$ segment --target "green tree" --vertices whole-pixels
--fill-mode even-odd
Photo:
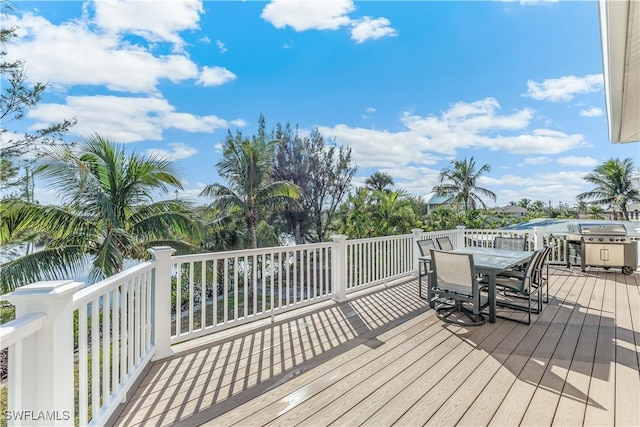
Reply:
[[[434,191],[441,196],[449,196],[447,203],[451,203],[458,207],[462,205],[465,211],[469,209],[476,209],[478,205],[486,209],[486,205],[480,196],[486,197],[493,201],[496,201],[496,195],[489,190],[478,186],[477,184],[480,177],[486,173],[490,172],[490,166],[486,163],[476,170],[476,162],[472,156],[467,162],[466,158],[462,161],[452,160],[450,167],[444,169],[440,174],[440,185],[434,187]]]
[[[45,184],[57,190],[65,205],[44,206],[19,200],[3,201],[2,212],[3,225],[0,229],[0,241],[4,246],[20,233],[31,232],[47,233],[51,238],[44,249],[3,264],[1,270],[3,291],[38,280],[62,279],[81,272],[87,261],[91,261],[90,282],[110,276],[122,270],[126,259],[142,260],[148,258],[147,249],[152,246],[169,245],[183,252],[196,250],[186,239],[199,237],[199,226],[190,214],[189,206],[178,200],[154,201],[158,194],[167,194],[170,187],[183,188],[171,161],[154,156],[148,157],[136,153],[125,155],[124,146],[98,134],[80,141],[77,147],[60,146],[51,148],[37,169]]]
[[[587,201],[593,204],[604,205],[608,205],[621,219],[628,220],[628,214],[627,209],[629,204],[640,201],[640,193],[638,189],[633,186],[631,179],[633,172],[633,163],[631,158],[627,158],[623,160],[611,158],[595,168],[593,172],[585,176],[583,179],[595,187],[590,191],[582,193],[577,196],[578,201]]]
[[[0,99],[0,139],[2,143],[0,147],[0,188],[5,189],[19,186],[29,192],[29,175],[21,176],[20,171],[30,164],[41,154],[41,146],[60,144],[60,137],[76,122],[75,118],[65,120],[34,132],[16,136],[17,132],[10,132],[8,126],[14,122],[22,119],[28,111],[40,102],[48,84],[38,83],[29,86],[25,60],[9,61],[3,59],[0,63],[0,80],[2,89]],[[7,47],[12,39],[18,36],[18,27],[1,27],[0,32],[0,57],[5,58],[8,52]],[[6,1],[1,1],[2,9],[1,14],[5,16],[14,9],[13,3]],[[27,159],[24,154],[28,151],[30,155]],[[27,193],[26,199],[30,200]]]
[[[412,228],[420,228],[422,223],[414,211],[412,201],[404,197],[402,191],[393,191],[387,192],[363,188],[359,188],[349,196],[346,202],[340,207],[337,224],[338,232],[345,234],[353,239],[405,234],[410,232]]]
[[[278,122],[271,138],[281,140],[277,150],[275,173],[276,179],[291,181],[301,188],[300,206],[292,206],[283,212],[287,226],[287,231],[293,235],[296,243],[300,244],[306,241],[325,241],[327,233],[335,218],[336,211],[351,189],[351,181],[357,170],[351,163],[351,150],[337,145],[333,142],[327,142],[317,129],[313,129],[308,136],[300,136],[297,129],[293,131],[288,123],[284,127]]]
[[[391,187],[394,185],[394,181],[392,177],[387,173],[378,171],[374,173],[369,177],[365,181],[365,185],[370,189],[379,191],[388,192],[392,191],[386,187]]]
[[[588,213],[589,209],[589,207],[587,203],[583,201],[579,201],[576,206],[575,209],[578,215],[583,215]]]
[[[588,212],[591,218],[594,219],[604,219],[604,211],[601,206],[595,205],[590,205],[588,208]]]
[[[216,165],[220,176],[227,180],[228,186],[216,183],[207,185],[200,195],[213,198],[212,208],[218,208],[224,213],[220,220],[230,215],[239,215],[244,219],[250,240],[250,248],[258,248],[258,231],[267,229],[266,220],[271,210],[297,204],[296,200],[300,197],[300,188],[296,185],[289,181],[274,181],[275,150],[280,141],[274,140],[266,141],[263,118],[261,115],[258,135],[250,139],[244,138],[239,130],[234,137],[230,131],[223,144],[223,159]]]
[[[517,205],[525,209],[529,210],[531,207],[531,200],[527,198],[522,198],[521,200],[517,202]]]
[[[545,212],[546,206],[544,202],[540,200],[535,200],[537,201],[532,202],[530,206],[530,210],[534,212],[532,213],[539,214]]]

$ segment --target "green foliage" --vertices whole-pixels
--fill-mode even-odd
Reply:
[[[308,136],[302,136],[287,123],[284,127],[278,123],[271,137],[280,141],[276,154],[275,176],[280,180],[289,180],[301,188],[300,206],[291,206],[284,210],[282,217],[284,221],[280,229],[293,236],[296,243],[325,241],[327,232],[335,218],[335,213],[351,188],[351,181],[358,167],[351,166],[351,150],[331,142],[327,143],[317,129],[313,129]]]
[[[429,214],[424,217],[425,231],[449,230],[462,225],[469,229],[492,229],[508,225],[504,220],[492,215],[487,210],[479,210],[457,211],[448,206],[439,206],[431,211]]]
[[[216,164],[219,175],[227,181],[228,186],[215,183],[206,186],[200,195],[213,198],[212,209],[219,209],[222,215],[218,220],[222,220],[226,217],[233,215],[239,215],[244,218],[250,241],[250,248],[258,248],[258,231],[266,232],[269,228],[266,222],[267,217],[275,210],[290,206],[298,206],[296,200],[300,197],[301,189],[290,181],[278,181],[274,179],[275,151],[280,141],[275,140],[266,141],[264,118],[260,116],[258,134],[249,139],[244,137],[239,130],[234,137],[230,131],[223,143],[223,159]]]
[[[0,302],[0,324],[2,324],[6,323],[15,319],[15,307],[5,302]]]
[[[28,193],[29,187],[28,177],[20,176],[20,170],[34,161],[39,155],[42,146],[59,144],[61,136],[72,126],[76,123],[75,119],[67,119],[59,123],[16,137],[20,133],[16,130],[10,131],[9,125],[22,119],[28,111],[39,103],[44,92],[49,84],[37,83],[31,86],[26,72],[27,68],[26,63],[22,60],[11,62],[2,59],[0,63],[1,94],[0,99],[0,137],[2,141],[0,148],[0,184],[5,189],[26,184],[25,188]],[[19,27],[4,27],[0,29],[0,58],[5,58],[7,54],[7,48],[12,40],[19,35]],[[6,15],[10,11],[15,9],[14,5],[7,1],[2,1],[2,15]],[[29,156],[23,156],[28,152]]]
[[[469,209],[475,209],[479,206],[486,208],[486,206],[480,195],[494,201],[496,200],[496,194],[487,189],[477,186],[479,178],[486,173],[490,172],[490,167],[487,163],[483,165],[476,170],[476,162],[472,156],[469,160],[465,159],[461,161],[455,160],[451,161],[451,166],[443,170],[440,174],[440,185],[434,187],[434,191],[439,195],[449,197],[447,202],[453,204],[458,208],[462,206],[465,211]]]
[[[394,186],[394,182],[392,177],[387,173],[378,171],[374,173],[369,177],[365,181],[365,185],[370,189],[379,191],[390,192],[390,189],[386,188]]]
[[[611,158],[595,168],[593,172],[583,178],[595,187],[590,191],[582,193],[577,196],[577,201],[588,201],[593,204],[600,205],[605,205],[616,211],[622,219],[628,220],[628,205],[633,203],[640,202],[640,191],[633,184],[631,180],[634,168],[631,157],[623,160]]]
[[[44,250],[15,259],[1,266],[1,290],[5,292],[18,286],[38,280],[63,279],[82,272],[88,261],[92,265],[88,281],[93,282],[120,272],[126,259],[144,260],[148,258],[148,247],[169,244],[183,253],[197,251],[189,243],[189,239],[198,239],[201,231],[199,223],[194,219],[187,203],[177,200],[153,201],[157,194],[167,194],[170,187],[182,188],[173,165],[169,160],[153,156],[149,157],[136,154],[126,155],[123,146],[99,135],[94,135],[81,141],[76,151],[66,146],[52,148],[37,169],[46,184],[60,192],[66,205],[43,206],[18,200],[6,200],[2,202],[0,213],[3,225],[0,229],[0,239],[4,244],[20,233],[29,232],[46,233],[51,237]]]
[[[347,235],[352,239],[386,236],[410,233],[412,228],[422,228],[422,223],[416,214],[414,210],[412,201],[403,197],[399,191],[386,192],[364,188],[359,188],[355,193],[349,196],[347,200],[339,209],[336,228],[339,233]]]

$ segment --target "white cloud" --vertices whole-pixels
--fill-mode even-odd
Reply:
[[[151,52],[140,46],[125,43],[118,35],[101,33],[91,29],[89,23],[82,21],[71,21],[55,25],[43,18],[26,13],[22,18],[18,19],[14,16],[8,16],[8,25],[15,25],[19,27],[21,37],[17,38],[8,53],[6,60],[28,59],[30,82],[49,81],[55,86],[69,87],[75,85],[84,85],[105,86],[111,90],[139,93],[154,93],[159,80],[166,79],[177,82],[198,77],[198,67],[187,57],[183,55],[154,56]]]
[[[546,129],[536,129],[531,132],[515,136],[510,136],[504,137],[500,136],[496,137],[478,136],[476,145],[487,148],[493,151],[504,150],[516,154],[533,154],[537,153],[552,154],[556,154],[580,147],[585,147],[589,145],[585,140],[583,135],[579,134],[568,134],[558,131]]]
[[[353,19],[348,15],[355,10],[354,2],[350,0],[311,0],[307,1],[295,0],[273,0],[264,7],[261,17],[279,29],[290,27],[299,32],[309,30],[336,30],[343,27],[351,26],[351,38],[358,44],[368,40],[397,35],[396,30],[392,28],[389,19],[382,17],[374,18],[367,16]],[[292,43],[286,43],[281,46],[288,49],[292,47]]]
[[[202,2],[197,0],[164,1],[119,0],[115,1],[97,1],[93,3],[95,10],[95,23],[109,32],[120,33],[131,33],[139,35],[153,42],[167,41],[172,43],[178,48],[183,47],[183,42],[178,33],[185,30],[197,29],[200,16],[203,11]]]
[[[362,167],[378,167],[389,168],[403,165],[418,164],[422,165],[435,163],[443,156],[453,157],[459,149],[474,148],[488,148],[493,151],[502,150],[512,153],[525,155],[538,154],[546,155],[559,153],[588,145],[582,134],[568,134],[558,131],[546,129],[537,129],[526,131],[534,114],[530,109],[517,110],[508,114],[500,114],[500,105],[493,97],[470,103],[457,102],[439,116],[429,116],[423,117],[405,112],[400,119],[404,128],[396,131],[368,129],[340,124],[330,127],[319,127],[320,132],[329,137],[335,137],[338,143],[351,147],[354,162]],[[514,135],[503,135],[506,131]]]
[[[357,42],[358,44],[370,39],[375,40],[387,36],[396,36],[397,34],[396,30],[390,26],[391,24],[389,20],[383,17],[374,19],[370,17],[365,17],[363,18],[352,21],[353,27],[351,31],[351,38]]]
[[[158,140],[162,139],[164,129],[177,129],[188,132],[197,132],[212,133],[219,129],[227,128],[231,125],[241,126],[245,122],[239,119],[230,122],[214,115],[198,116],[187,113],[176,112],[174,107],[162,98],[144,98],[109,96],[68,96],[65,104],[42,103],[30,110],[27,117],[35,121],[32,128],[37,129],[73,116],[77,117],[78,123],[71,129],[72,133],[84,136],[94,133],[99,133],[123,142],[132,142],[146,140]]]
[[[284,28],[288,26],[299,32],[312,29],[323,30],[335,30],[343,26],[349,25],[351,21],[347,15],[355,9],[352,0],[334,0],[312,1],[288,0],[274,0],[266,5],[262,12],[261,17],[272,24],[277,28]]]
[[[236,75],[227,69],[223,67],[214,66],[216,67],[203,67],[202,71],[199,78],[197,82],[202,85],[207,86],[216,86],[221,85],[236,79]]]
[[[528,91],[524,96],[528,96],[538,100],[542,100],[555,102],[572,100],[576,94],[582,94],[594,92],[602,90],[603,84],[603,74],[593,74],[582,77],[577,77],[572,75],[562,77],[555,79],[547,79],[540,83],[530,80],[527,81]]]
[[[168,150],[159,148],[154,148],[146,150],[147,155],[160,157],[163,158],[167,158],[173,160],[185,159],[194,155],[197,153],[197,149],[183,143],[171,143],[173,144],[168,144],[171,149],[172,150]]]
[[[376,111],[376,109],[372,107],[368,107],[364,110],[368,113],[372,113]]]
[[[528,165],[536,165],[545,164],[550,162],[549,158],[545,156],[541,156],[537,157],[533,157],[527,158],[522,162],[518,165],[520,167]]]
[[[599,163],[598,160],[591,157],[585,156],[579,157],[581,156],[568,156],[566,157],[562,157],[557,160],[558,163],[564,166],[592,167],[596,167]]]
[[[581,110],[579,113],[580,116],[587,117],[598,117],[603,115],[603,111],[599,108],[595,107],[589,107],[591,108],[585,110]]]
[[[220,53],[224,53],[228,50],[223,42],[219,40],[216,40],[216,45],[219,49]]]

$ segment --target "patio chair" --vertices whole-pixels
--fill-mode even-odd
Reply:
[[[486,288],[488,284],[483,284],[476,276],[473,258],[471,254],[455,253],[431,248],[432,283],[429,291],[438,296],[440,303],[436,308],[436,315],[443,321],[464,326],[479,326],[485,323],[485,319],[481,312],[488,305],[488,301],[483,295],[481,291]],[[469,321],[462,319],[460,314],[464,315]]]
[[[449,237],[438,237],[440,238],[436,238],[437,243],[440,250],[446,251],[450,251],[453,250],[453,246]]]
[[[420,256],[425,257],[430,255],[430,249],[436,248],[435,242],[431,239],[424,239],[416,241],[419,249]],[[420,273],[421,276],[428,274],[428,270],[426,263],[420,263],[424,265],[424,270],[421,270]]]
[[[545,284],[543,282],[543,276],[541,269],[549,250],[546,246],[536,250],[522,272],[510,271],[496,275],[496,291],[501,290],[505,296],[526,301],[526,305],[520,304],[516,302],[502,301],[497,301],[497,306],[507,307],[516,310],[524,311],[528,313],[527,321],[522,321],[510,318],[509,319],[522,323],[531,324],[531,314],[539,314],[542,309],[542,297],[541,290]],[[537,292],[537,303],[535,307],[532,306],[532,299]]]
[[[526,238],[497,236],[494,238],[493,247],[496,249],[512,250],[525,251],[527,242],[526,243]],[[510,271],[522,272],[526,265],[519,265],[513,267]]]
[[[495,249],[518,250],[522,251],[526,250],[526,238],[507,237],[499,236],[495,236],[493,246]]]

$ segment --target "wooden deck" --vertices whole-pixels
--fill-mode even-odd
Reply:
[[[442,323],[417,295],[417,280],[384,287],[341,304],[325,303],[323,307],[246,332],[207,343],[154,363],[119,415],[116,425],[180,425],[245,426],[272,425],[347,426],[426,425],[547,425],[640,426],[640,273],[627,276],[613,270],[582,273],[579,269],[551,268],[551,301],[530,327],[500,318],[496,324],[466,329]]]

